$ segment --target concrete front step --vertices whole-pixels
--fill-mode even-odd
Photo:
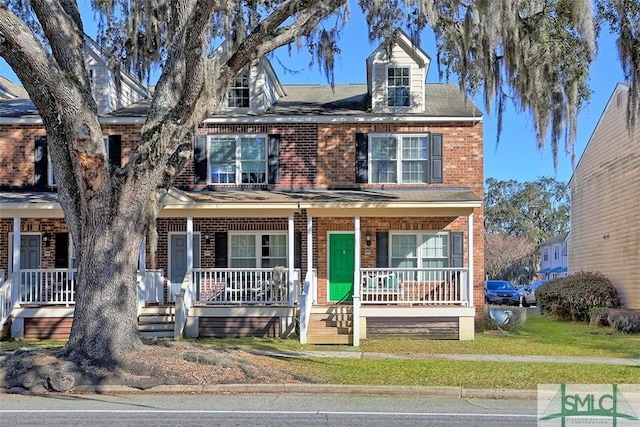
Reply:
[[[172,323],[172,325],[175,321],[175,317],[171,315],[172,316],[166,316],[146,315],[142,315],[138,317],[138,324],[161,323]]]

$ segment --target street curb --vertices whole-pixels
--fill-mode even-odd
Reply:
[[[139,389],[131,387],[118,385],[98,385],[76,386],[64,394],[82,394],[86,393],[105,394],[254,394],[279,393],[306,394],[350,394],[373,395],[412,395],[449,397],[467,399],[537,399],[537,390],[493,389],[469,389],[454,387],[372,386],[324,384],[290,383],[282,384],[228,384],[206,385],[162,385],[151,387],[147,389]],[[53,392],[35,393],[25,389],[23,393],[11,392],[0,388],[0,394],[57,394]]]

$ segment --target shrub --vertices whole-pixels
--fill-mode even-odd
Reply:
[[[589,311],[589,322],[591,326],[602,327],[606,327],[610,326],[608,319],[609,312],[610,308],[604,307],[592,307]]]
[[[612,309],[608,311],[607,321],[613,328],[623,333],[635,334],[640,333],[640,314],[636,312],[626,309]]]
[[[520,330],[526,322],[527,318],[527,309],[522,307],[506,306],[500,306],[485,304],[484,309],[484,330],[498,330],[498,326],[494,320],[490,317],[490,309],[497,308],[511,311],[511,316],[506,324],[500,326],[501,330],[512,332]]]
[[[570,320],[579,320],[588,321],[594,307],[620,307],[621,303],[615,288],[607,277],[597,272],[580,272],[564,278],[555,279],[544,284],[536,290],[536,300],[542,312],[548,312],[561,319]]]

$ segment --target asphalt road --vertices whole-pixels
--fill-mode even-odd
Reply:
[[[491,426],[536,426],[536,400],[496,399],[464,399],[444,397],[401,395],[303,394],[263,394],[202,394],[184,395],[148,394],[98,395],[94,394],[74,395],[55,394],[38,396],[16,395],[0,395],[0,426],[115,426],[276,426],[280,427],[297,426]]]

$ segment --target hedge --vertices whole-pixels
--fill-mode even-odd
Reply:
[[[590,321],[590,310],[592,313],[595,307],[620,307],[621,303],[616,289],[607,277],[598,272],[580,272],[569,276],[552,280],[540,286],[536,291],[536,302],[543,313],[547,312],[565,320],[574,320]]]

